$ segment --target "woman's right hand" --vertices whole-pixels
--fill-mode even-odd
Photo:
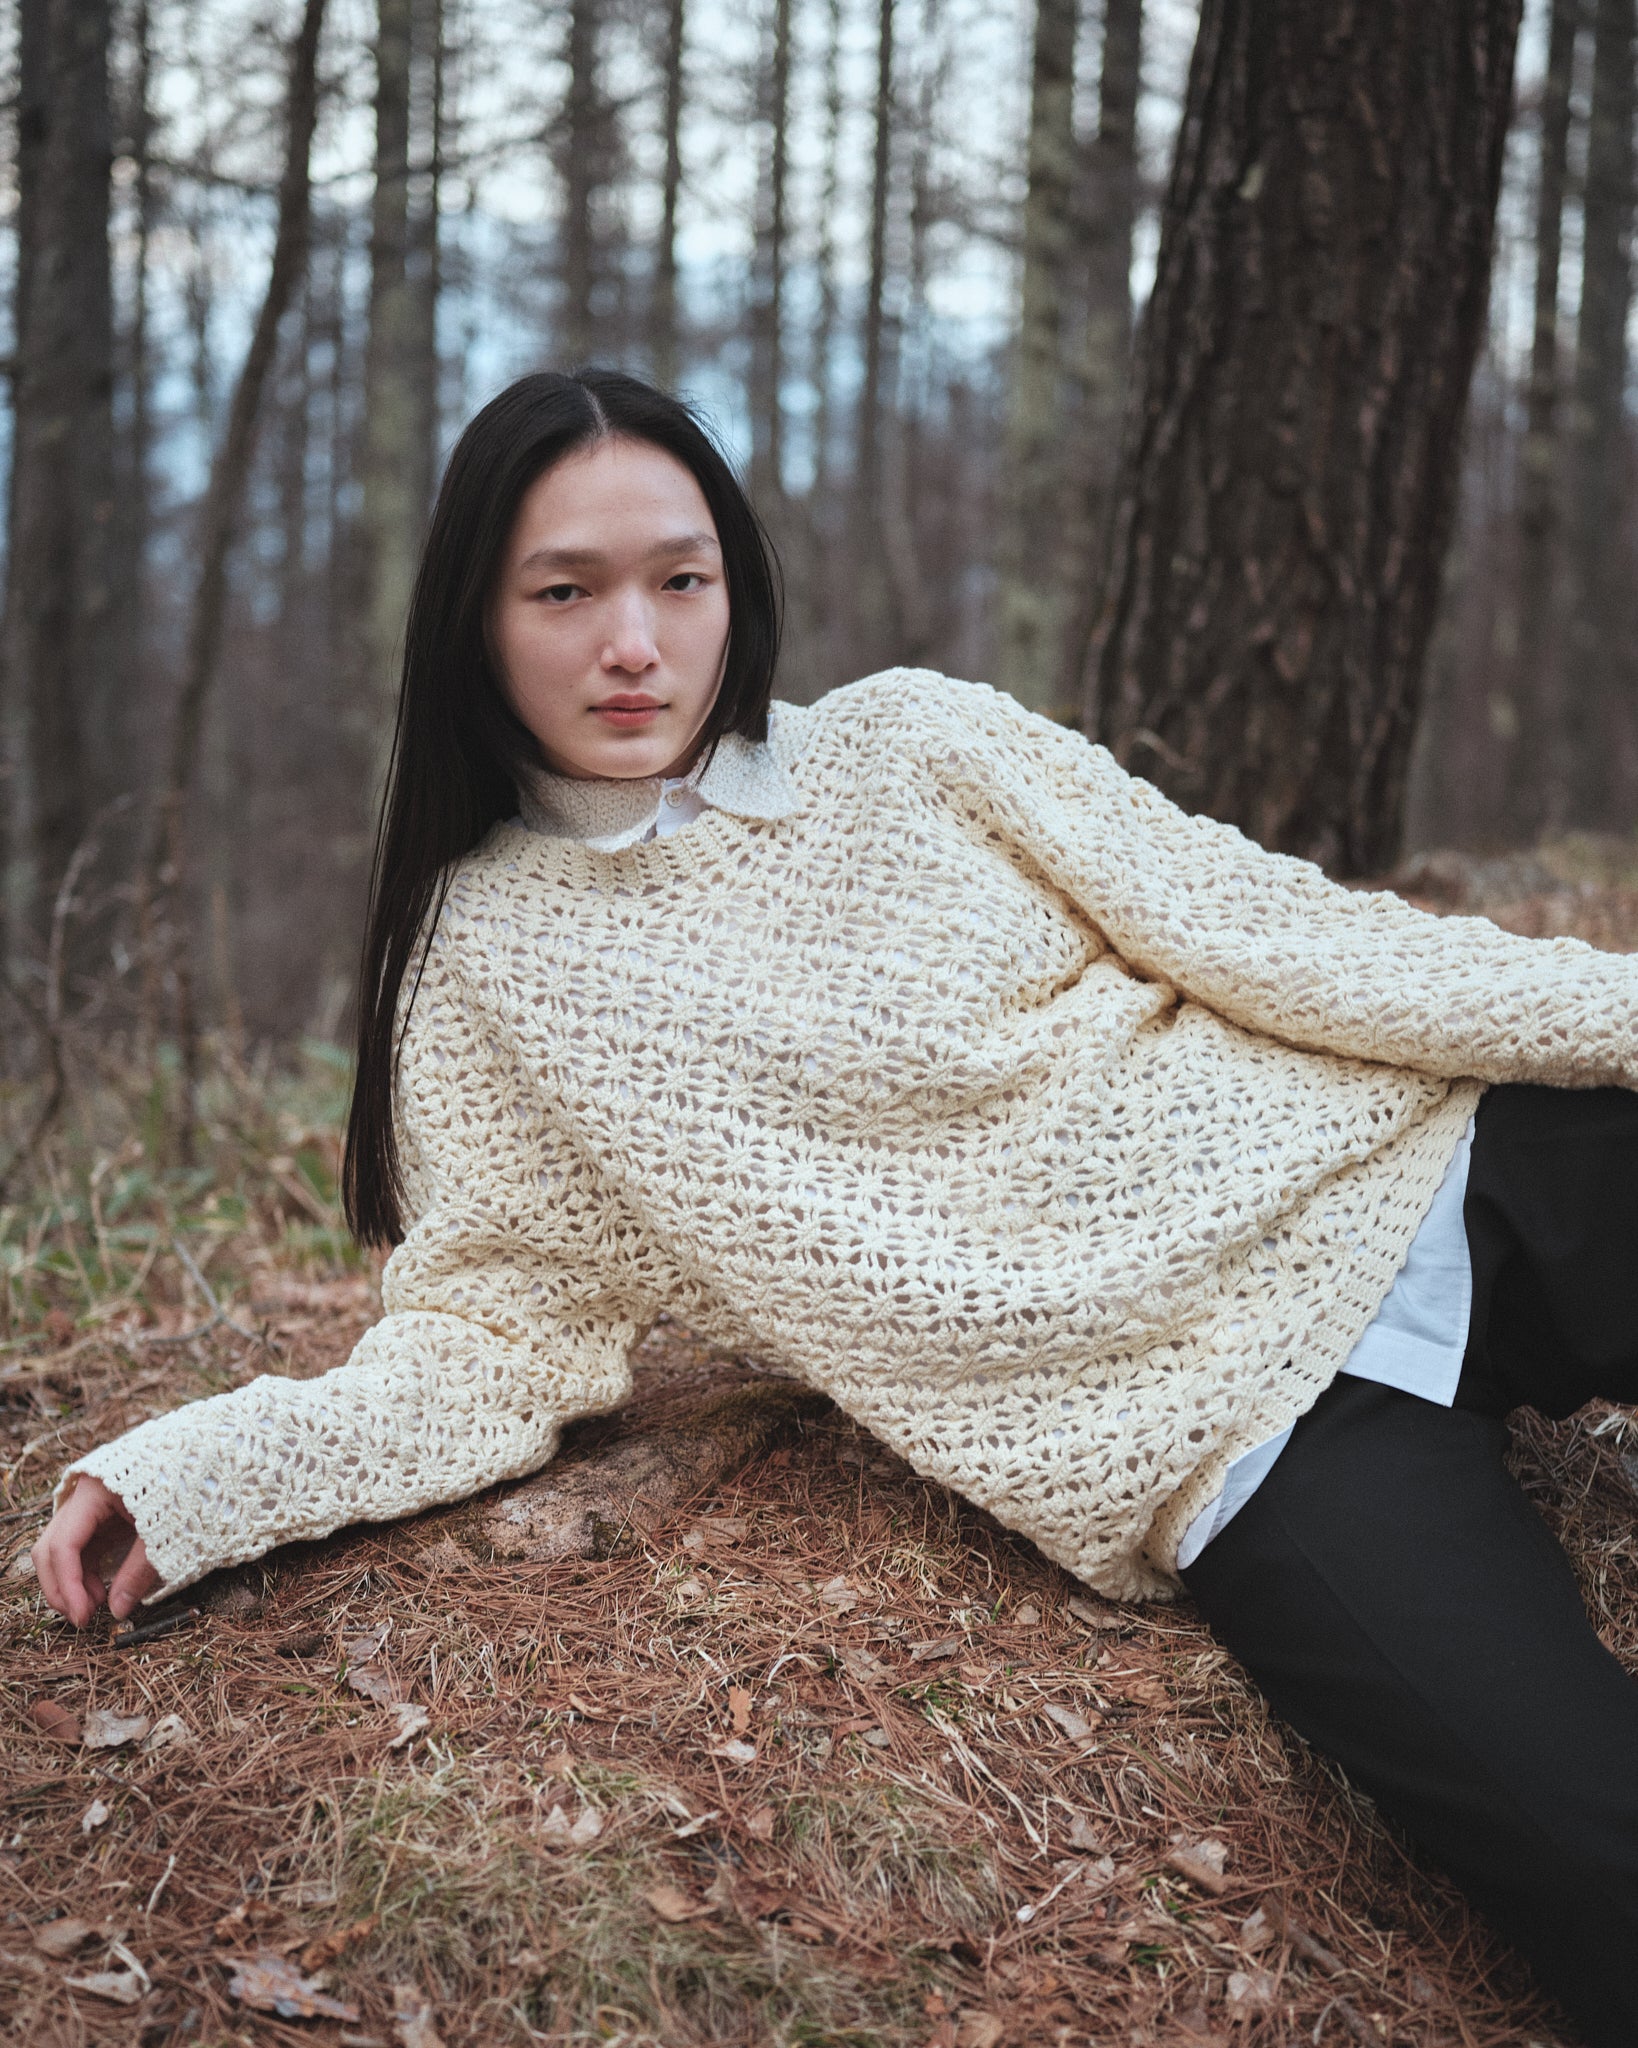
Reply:
[[[105,1599],[114,1618],[123,1618],[162,1582],[149,1561],[133,1520],[121,1499],[92,1475],[80,1475],[35,1544],[31,1554],[41,1589],[50,1606],[79,1627],[86,1626]]]

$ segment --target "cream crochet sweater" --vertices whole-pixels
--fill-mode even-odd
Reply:
[[[986,688],[898,669],[778,716],[772,745],[789,801],[715,808],[677,836],[602,850],[513,821],[461,863],[428,954],[402,1052],[399,1117],[413,1223],[385,1269],[384,1314],[345,1366],[307,1383],[267,1377],[148,1422],[77,1463],[124,1497],[168,1590],[283,1541],[449,1501],[550,1460],[565,1422],[622,1401],[632,1351],[660,1311],[819,1386],[927,1476],[950,1485],[1112,1597],[1165,1593],[1181,1533],[1237,1455],[1283,1429],[1327,1386],[1384,1297],[1486,1080],[1638,1085],[1638,960],[1421,914],[1389,894],[1353,893],[1211,821],[1186,815],[1097,749]]]

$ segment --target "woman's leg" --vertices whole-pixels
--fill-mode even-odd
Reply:
[[[1595,2048],[1633,2048],[1638,2029],[1638,1688],[1594,1635],[1567,1560],[1504,1467],[1504,1424],[1470,1406],[1448,1410],[1370,1382],[1340,1378],[1298,1424],[1284,1453],[1252,1499],[1182,1576],[1209,1622],[1290,1724],[1334,1759],[1430,1852],[1531,1962]]]
[[[1555,1418],[1569,1415],[1592,1398],[1638,1403],[1638,1093],[1615,1088],[1573,1092],[1530,1085],[1489,1089],[1479,1107],[1464,1213],[1474,1278],[1473,1319],[1457,1403],[1497,1414],[1528,1404]]]

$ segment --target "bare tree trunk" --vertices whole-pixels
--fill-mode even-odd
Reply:
[[[375,169],[371,224],[371,263],[361,459],[359,705],[367,780],[373,784],[389,745],[400,643],[424,514],[426,408],[416,285],[410,274],[410,166],[414,0],[378,0],[376,51]]]
[[[824,87],[824,143],[815,268],[817,275],[818,303],[812,337],[811,381],[814,392],[814,498],[823,516],[832,481],[834,456],[834,355],[839,313],[836,267],[835,225],[839,206],[841,127],[844,107],[841,68],[843,0],[828,0]]]
[[[1021,702],[1037,711],[1055,711],[1065,624],[1061,548],[1065,510],[1063,333],[1075,179],[1074,68],[1078,0],[1036,0],[1020,316],[1014,347],[1004,464],[1001,572],[998,599],[998,682]]]
[[[886,339],[887,231],[892,172],[895,0],[878,0],[877,67],[873,114],[873,148],[868,235],[868,272],[861,338],[863,374],[856,419],[853,486],[854,622],[852,667],[860,667],[860,653],[872,661],[881,653],[887,634],[888,592],[883,561],[882,450]]]
[[[650,318],[650,357],[657,383],[670,390],[677,380],[681,355],[677,295],[677,221],[682,179],[681,128],[685,97],[686,0],[667,0],[662,115],[664,156],[661,220],[655,253],[653,291]]]
[[[1137,106],[1141,81],[1143,0],[1104,0],[1098,132],[1084,154],[1079,234],[1085,253],[1085,308],[1070,429],[1069,477],[1061,568],[1068,590],[1057,703],[1080,706],[1086,649],[1102,595],[1111,503],[1118,474],[1122,420],[1127,401],[1132,348],[1131,272],[1137,204]]]
[[[114,688],[111,629],[116,609],[113,398],[114,346],[108,228],[112,141],[108,78],[109,0],[22,0],[20,27],[18,262],[13,456],[3,645],[7,692],[15,695],[24,735],[28,832],[20,851],[30,883],[24,918],[42,928],[75,849],[126,767],[110,746],[107,722]]]
[[[157,212],[153,178],[152,38],[149,0],[137,0],[131,27],[136,56],[125,141],[133,168],[134,233],[129,324],[124,339],[124,375],[128,394],[125,430],[119,451],[120,477],[118,524],[120,559],[116,582],[125,602],[121,631],[125,685],[118,704],[110,707],[112,737],[120,757],[130,762],[136,747],[140,697],[146,682],[148,603],[146,569],[152,520],[153,370],[150,330],[150,253]]]
[[[1381,0],[1334,10],[1303,0],[1205,0],[1164,216],[1155,288],[1144,324],[1141,400],[1128,438],[1107,589],[1090,654],[1089,729],[1184,804],[1238,824],[1266,845],[1317,859],[1347,874],[1382,872],[1398,852],[1409,753],[1456,492],[1460,432],[1472,366],[1486,319],[1494,213],[1510,106],[1520,0]]]
[[[608,141],[609,115],[602,82],[603,0],[570,0],[568,23],[569,88],[560,128],[560,171],[565,191],[562,224],[560,347],[566,367],[585,363],[596,355],[603,334],[598,304],[602,273],[598,208],[610,176]]]
[[[307,0],[291,57],[286,120],[286,149],[273,254],[263,302],[230,404],[225,431],[215,456],[200,516],[196,546],[199,564],[185,650],[182,680],[172,718],[165,779],[148,866],[149,897],[158,902],[164,889],[179,895],[186,883],[185,815],[197,772],[206,706],[218,663],[226,609],[228,562],[237,533],[261,421],[263,393],[272,367],[280,325],[305,268],[310,228],[310,156],[317,109],[317,54],[326,0]],[[185,1158],[192,1150],[197,1026],[192,1007],[193,976],[185,906],[176,905],[173,916],[183,1066],[182,1149]]]
[[[766,69],[759,81],[759,121],[767,138],[760,190],[750,315],[751,368],[750,387],[752,436],[751,485],[763,510],[776,518],[783,491],[783,452],[784,318],[791,39],[791,0],[773,0],[770,47]]]
[[[415,0],[411,117],[412,151],[419,136],[418,160],[413,163],[407,263],[412,305],[411,384],[415,394],[416,416],[406,463],[411,499],[416,508],[414,544],[416,554],[437,485],[440,432],[441,366],[438,331],[442,282],[441,212],[445,159],[445,109],[448,57],[443,0]]]
[[[1569,641],[1573,686],[1566,692],[1561,807],[1557,822],[1616,830],[1630,828],[1618,767],[1632,695],[1632,658],[1625,644],[1632,578],[1623,529],[1628,508],[1625,390],[1628,363],[1627,326],[1632,300],[1631,242],[1634,206],[1634,0],[1597,0],[1584,207],[1583,279],[1575,361],[1572,456],[1575,485],[1570,529],[1572,586]]]
[[[1542,831],[1550,811],[1562,810],[1553,757],[1560,741],[1562,710],[1555,590],[1557,579],[1561,489],[1558,409],[1560,268],[1575,48],[1585,0],[1551,0],[1548,59],[1541,101],[1535,224],[1534,320],[1519,487],[1520,615],[1516,688],[1506,702],[1505,762],[1501,819],[1509,838],[1528,844]]]

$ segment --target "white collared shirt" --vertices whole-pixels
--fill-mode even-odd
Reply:
[[[522,822],[547,836],[578,840],[598,851],[611,852],[677,831],[710,809],[719,809],[745,819],[774,820],[790,815],[798,806],[798,791],[778,755],[779,705],[770,706],[770,739],[754,743],[734,734],[723,735],[710,755],[681,778],[579,779],[534,770],[519,789]]]

